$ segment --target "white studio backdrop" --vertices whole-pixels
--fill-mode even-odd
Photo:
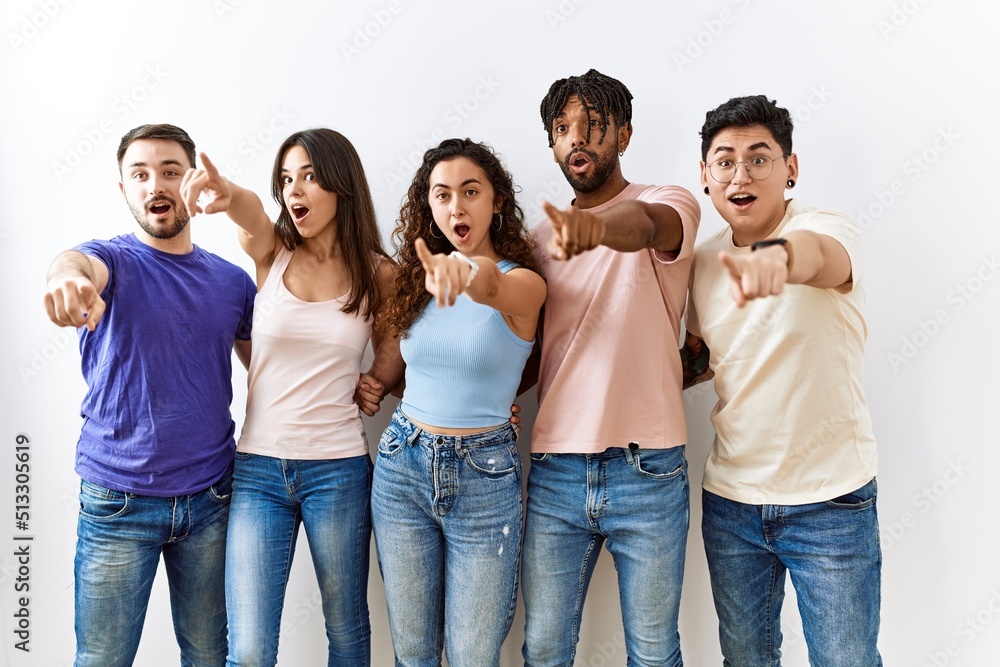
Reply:
[[[0,459],[0,666],[65,666],[73,661],[73,566],[78,482],[72,466],[83,390],[75,333],[52,326],[41,307],[45,271],[56,253],[79,242],[132,231],[135,224],[118,192],[115,150],[122,133],[144,122],[170,122],[183,127],[232,179],[259,192],[272,214],[278,210],[267,194],[274,152],[285,136],[298,129],[328,125],[353,141],[366,167],[386,241],[423,149],[450,135],[488,141],[500,152],[522,189],[520,202],[533,224],[545,198],[564,206],[572,196],[548,148],[537,107],[552,80],[596,68],[625,82],[634,95],[634,139],[623,160],[624,175],[633,182],[680,184],[695,193],[703,207],[702,238],[724,224],[698,186],[699,131],[706,111],[733,96],[764,93],[793,111],[801,177],[794,193],[803,202],[850,213],[862,227],[865,250],[868,339],[865,383],[880,449],[879,504],[884,560],[881,647],[886,665],[981,667],[1000,664],[1000,578],[996,491],[1000,308],[1000,228],[995,211],[1000,8],[985,1],[849,0],[839,3],[728,0],[689,3],[552,0],[493,3],[391,0],[318,3],[242,0],[160,3],[5,0],[0,7],[0,151],[0,265],[3,271],[2,440]],[[686,665],[722,664],[700,531],[700,472],[711,443],[711,384],[687,392],[692,513],[680,629]],[[282,667],[325,664],[325,640],[317,590],[307,548],[300,543],[286,598],[280,657]],[[620,666],[626,664],[614,568],[605,552],[585,606],[577,666]],[[162,568],[151,600],[137,665],[157,667],[178,664]],[[195,242],[249,269],[230,220],[219,215],[193,221]],[[393,663],[382,588],[373,553],[369,590],[375,666]],[[30,451],[30,525],[18,531],[15,520],[15,458],[20,434]],[[807,665],[801,625],[790,593],[783,617],[786,666]],[[519,665],[524,613],[520,607],[503,654],[503,665]],[[241,425],[245,398],[245,373],[235,373],[234,418]],[[27,596],[31,652],[16,648]],[[366,424],[374,447],[389,408]],[[522,399],[529,427],[536,407],[531,395]],[[15,552],[31,536],[27,569]],[[526,462],[529,437],[519,443]]]

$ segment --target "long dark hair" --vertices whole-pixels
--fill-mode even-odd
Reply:
[[[468,158],[483,169],[494,191],[494,204],[499,205],[502,225],[498,215],[494,215],[489,234],[493,249],[502,257],[532,270],[538,271],[532,244],[524,224],[523,213],[515,198],[515,189],[511,176],[490,146],[467,139],[454,138],[443,141],[440,145],[425,152],[421,166],[417,170],[401,208],[400,217],[393,233],[398,269],[395,276],[394,290],[387,300],[386,326],[391,333],[403,336],[432,298],[425,288],[425,272],[416,254],[415,242],[418,237],[424,239],[432,253],[448,253],[456,249],[441,231],[432,232],[436,227],[429,202],[430,176],[435,166],[440,162],[463,157]]]
[[[281,241],[288,250],[293,250],[304,243],[282,198],[282,167],[285,155],[292,146],[300,146],[307,152],[320,188],[338,195],[336,219],[337,237],[343,261],[350,277],[351,287],[347,302],[342,309],[344,313],[360,313],[366,318],[378,312],[383,298],[376,273],[375,255],[388,256],[381,244],[381,240],[370,190],[360,158],[350,141],[337,131],[325,128],[315,128],[294,133],[285,140],[278,150],[273,168],[271,189],[273,198],[281,206],[275,229]]]

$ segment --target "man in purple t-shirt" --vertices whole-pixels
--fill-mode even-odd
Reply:
[[[169,582],[172,613],[183,664],[217,667],[226,664],[227,630],[224,590],[224,562],[235,426],[230,413],[232,350],[246,366],[250,353],[250,328],[255,287],[245,271],[194,245],[179,190],[183,174],[195,164],[195,146],[186,132],[172,125],[142,125],[125,134],[119,146],[120,189],[141,229],[107,241],[90,241],[58,255],[49,270],[45,306],[53,323],[79,328],[83,372],[88,388],[81,410],[83,424],[75,458],[81,482],[75,573],[76,667],[132,665],[137,650],[153,579],[162,553]]]

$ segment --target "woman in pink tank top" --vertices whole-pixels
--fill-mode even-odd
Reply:
[[[281,213],[273,224],[256,195],[221,176],[206,155],[201,156],[203,168],[188,172],[181,190],[190,213],[225,211],[238,226],[241,246],[254,261],[258,287],[253,326],[246,421],[237,447],[227,546],[226,583],[230,634],[228,665],[275,664],[284,596],[300,523],[304,525],[319,585],[329,644],[329,665],[369,665],[371,652],[367,591],[371,526],[369,509],[372,466],[360,414],[353,399],[363,354],[371,337],[377,349],[381,338],[371,327],[392,274],[392,263],[385,259],[369,188],[360,159],[351,143],[342,134],[325,128],[293,133],[278,149],[270,189]]]

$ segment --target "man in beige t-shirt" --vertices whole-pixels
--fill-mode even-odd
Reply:
[[[728,226],[699,245],[695,256],[687,321],[688,337],[683,353],[686,385],[714,376],[718,402],[711,416],[717,434],[706,464],[703,486],[703,533],[726,663],[742,667],[776,664],[781,654],[780,614],[786,571],[790,572],[798,600],[811,664],[835,667],[870,667],[882,664],[876,645],[879,625],[881,559],[876,508],[876,448],[862,381],[865,334],[860,237],[851,221],[839,213],[806,207],[783,196],[798,177],[797,157],[792,151],[790,114],[762,95],[733,99],[708,113],[702,132],[701,183]]]
[[[681,397],[681,368],[677,345],[700,209],[691,194],[681,187],[629,184],[623,177],[619,160],[632,139],[631,95],[623,83],[594,71],[554,82],[541,105],[541,116],[556,160],[574,191],[575,199],[566,210],[546,205],[547,217],[533,232],[546,256],[541,265],[549,287],[542,326],[538,414],[533,428],[522,570],[526,611],[525,664],[534,667],[573,664],[584,599],[602,544],[611,552],[618,574],[626,649],[630,664],[682,665],[677,624],[689,514],[689,495],[684,448],[687,436]]]

